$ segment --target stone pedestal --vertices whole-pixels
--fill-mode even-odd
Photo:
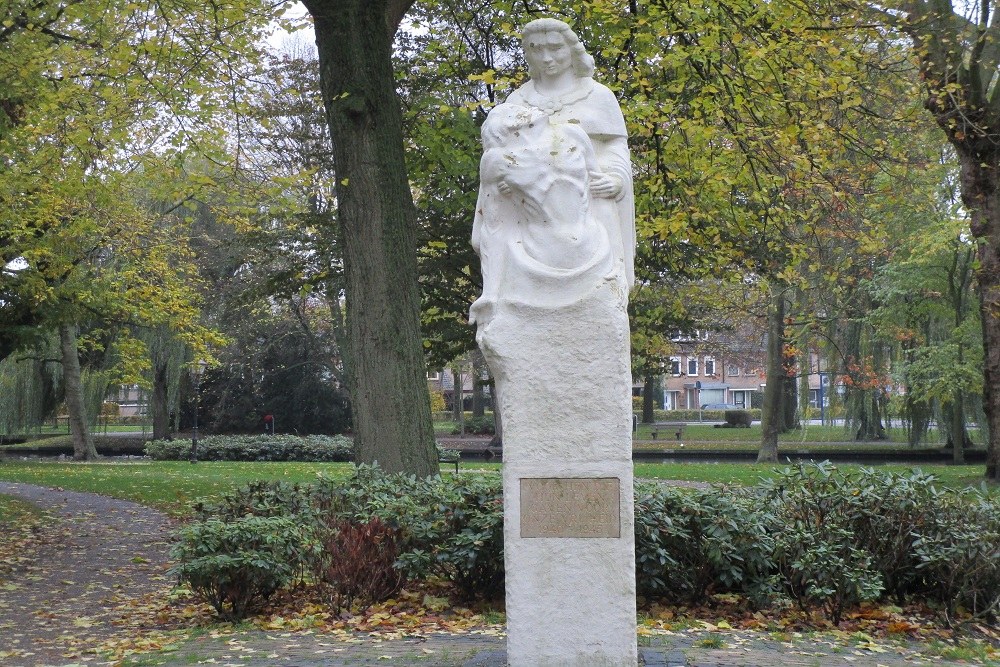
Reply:
[[[631,385],[628,324],[621,280],[602,280],[585,299],[561,308],[540,308],[512,302],[499,302],[494,318],[482,331],[481,344],[497,383],[498,399],[503,419],[506,595],[509,664],[514,667],[539,666],[632,666],[637,665],[631,440]]]

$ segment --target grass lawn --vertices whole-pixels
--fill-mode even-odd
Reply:
[[[869,442],[854,442],[852,431],[841,425],[809,425],[803,428],[779,435],[779,443],[790,446],[808,446],[812,448],[829,443],[837,443],[838,448],[864,449],[869,450],[874,447],[907,446],[906,431],[901,428],[887,429],[889,440]],[[713,448],[719,446],[737,449],[759,449],[762,430],[759,421],[749,428],[715,428],[714,423],[696,424],[686,424],[680,441],[687,447],[706,445]],[[656,440],[652,439],[652,425],[640,424],[633,437],[639,447],[643,446],[644,441],[650,441],[651,446],[660,447],[677,443],[673,435],[661,429]],[[454,422],[434,422],[437,437],[451,437]],[[921,447],[938,448],[943,444],[936,429],[932,429]],[[973,440],[977,440],[978,430],[972,429],[970,433]]]
[[[312,482],[320,472],[331,478],[343,478],[350,474],[351,466],[345,463],[229,462],[152,462],[66,463],[27,461],[0,461],[0,479],[102,494],[154,506],[174,515],[183,515],[190,500],[212,496],[255,480],[279,479],[291,482]],[[753,485],[763,477],[772,477],[781,466],[740,463],[639,463],[634,466],[637,478],[686,480],[723,484]],[[980,486],[984,472],[984,465],[959,466],[921,465],[921,469],[938,477],[942,485],[951,487]],[[460,465],[464,473],[498,473],[500,463],[468,462]],[[878,468],[900,472],[911,470],[911,466],[887,465]],[[853,465],[841,465],[842,470],[858,469]]]
[[[906,445],[906,431],[900,428],[888,429],[889,441],[854,442],[853,432],[840,425],[809,425],[800,429],[779,435],[779,443],[801,445],[805,444],[812,445],[824,443],[849,443],[853,446],[861,448],[870,448],[874,446],[884,446],[891,443]],[[713,424],[689,424],[685,426],[681,441],[688,445],[698,443],[747,444],[755,448],[759,446],[762,430],[760,423],[755,423],[749,428],[715,428]],[[652,439],[650,425],[639,424],[633,439],[640,441]],[[940,447],[936,430],[930,430],[926,446]],[[673,442],[673,434],[666,434],[661,430],[657,442]]]
[[[251,481],[265,479],[280,479],[291,482],[313,482],[320,472],[330,477],[346,477],[351,471],[349,464],[333,463],[208,462],[149,462],[71,463],[8,461],[0,463],[0,480],[21,482],[100,494],[150,505],[175,515],[184,515],[187,503],[193,500],[216,495],[226,490],[239,487]]]

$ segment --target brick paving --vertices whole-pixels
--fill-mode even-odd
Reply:
[[[431,634],[421,637],[381,639],[373,636],[359,636],[346,640],[312,632],[290,633],[249,631],[226,637],[198,637],[171,648],[170,652],[145,656],[142,665],[172,667],[203,664],[230,667],[370,667],[390,665],[436,667],[505,667],[504,638],[494,634]],[[641,664],[650,667],[909,667],[917,665],[936,665],[954,667],[971,663],[947,661],[935,656],[922,654],[917,643],[862,642],[854,645],[835,642],[820,635],[776,639],[766,634],[742,631],[709,633],[692,631],[642,638],[640,648]],[[577,667],[568,661],[565,667]]]

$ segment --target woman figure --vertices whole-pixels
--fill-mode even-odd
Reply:
[[[602,280],[614,280],[625,296],[633,282],[634,216],[630,161],[622,113],[611,91],[593,80],[593,60],[568,25],[553,19],[539,19],[526,25],[521,39],[532,79],[491,112],[483,129],[484,154],[481,165],[481,189],[474,222],[472,244],[482,259],[483,295],[472,307],[469,320],[478,324],[480,336],[493,316],[498,299],[545,307],[556,307],[577,301]]]
[[[594,62],[577,36],[566,23],[553,19],[539,19],[526,24],[522,34],[522,45],[531,79],[509,96],[507,103],[537,108],[548,115],[551,123],[578,124],[589,137],[594,147],[600,172],[591,179],[592,210],[595,216],[605,226],[628,289],[634,282],[635,230],[631,164],[623,115],[614,94],[606,87],[593,80]]]

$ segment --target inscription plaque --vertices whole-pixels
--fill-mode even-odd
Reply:
[[[520,534],[522,538],[619,538],[621,533],[620,518],[620,480],[616,478],[520,478]]]

